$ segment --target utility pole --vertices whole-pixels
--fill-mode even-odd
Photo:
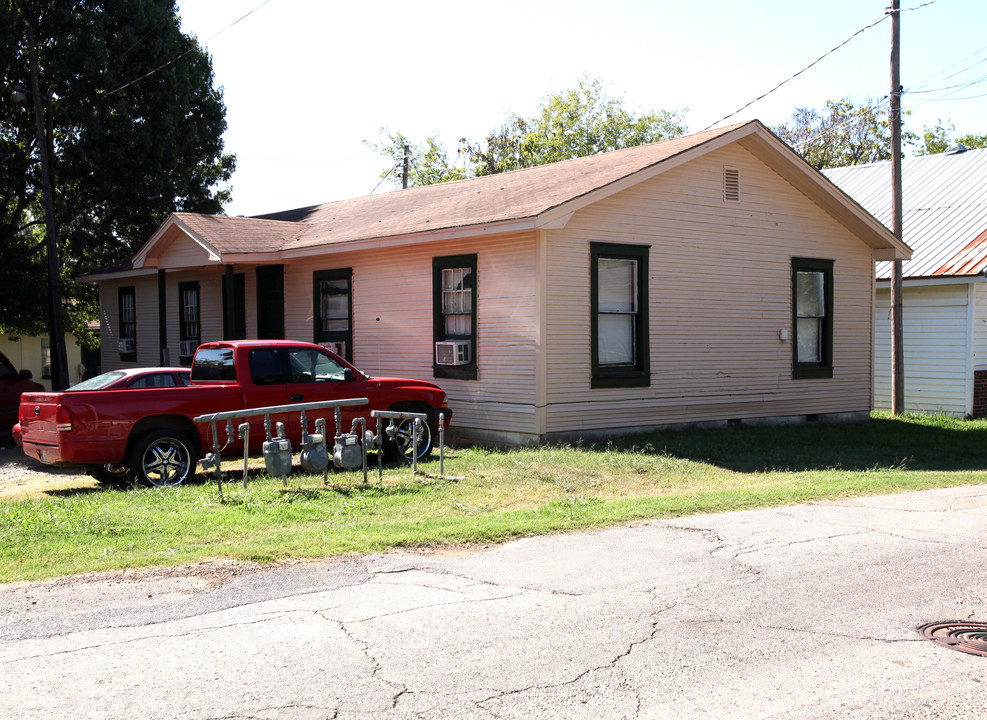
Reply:
[[[893,0],[890,9],[892,24],[891,70],[891,91],[890,96],[892,155],[892,232],[898,240],[903,240],[902,179],[902,167],[900,53],[900,0]],[[904,410],[903,308],[902,289],[902,260],[892,260],[891,292],[892,350],[892,415],[899,416]]]
[[[50,306],[49,311],[49,336],[52,390],[63,390],[69,386],[67,360],[62,313],[62,297],[57,237],[57,228],[54,205],[54,191],[52,167],[53,145],[52,109],[47,95],[48,122],[47,127],[43,110],[33,29],[29,27],[28,32],[31,90],[36,121],[42,176],[42,193],[46,219],[46,245],[48,262]]]
[[[409,183],[410,161],[410,147],[406,143],[403,147],[404,154],[403,159],[402,182],[402,189],[408,189]]]

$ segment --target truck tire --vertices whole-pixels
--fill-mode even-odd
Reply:
[[[381,426],[384,433],[382,448],[386,459],[390,461],[401,460],[412,463],[413,426],[414,420],[391,420],[398,428],[393,439],[385,433],[386,425]],[[425,412],[428,416],[428,420],[424,422],[419,438],[417,458],[419,462],[427,460],[431,455],[437,433],[437,417],[432,410],[418,407],[410,408],[392,408],[397,411],[416,412]]]
[[[128,485],[130,481],[129,471],[124,465],[108,464],[96,465],[90,464],[85,466],[87,474],[94,478],[101,484],[110,487],[122,487]]]
[[[162,429],[148,432],[135,441],[128,455],[128,463],[133,479],[142,484],[158,487],[167,487],[176,486],[194,475],[196,466],[197,456],[193,445],[187,436],[178,431],[170,429]]]

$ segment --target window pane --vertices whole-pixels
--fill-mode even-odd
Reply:
[[[463,337],[469,337],[472,333],[472,272],[470,268],[444,268],[442,272],[442,310],[446,337],[458,336]]]
[[[444,313],[470,313],[472,309],[472,276],[470,268],[451,268],[443,270],[442,275],[443,290],[442,299]]]
[[[349,331],[349,288],[347,279],[336,279],[334,280],[325,280],[320,283],[322,327],[324,331]]]
[[[825,302],[824,293],[824,272],[808,272],[798,271],[797,276],[796,294],[797,298],[797,317],[822,317],[824,313]]]
[[[636,281],[637,275],[637,261],[626,259],[600,258],[598,262],[599,304],[598,312],[625,312],[632,313],[637,311],[636,303],[637,293]]]
[[[822,320],[818,318],[801,318],[797,320],[798,363],[818,363],[822,362],[821,342],[822,338]]]
[[[472,319],[471,315],[445,315],[445,333],[447,337],[456,336],[467,337],[471,335],[471,323]]]
[[[601,365],[616,365],[633,364],[635,360],[634,335],[635,325],[635,315],[600,315],[598,323],[598,341],[599,355],[598,360]]]

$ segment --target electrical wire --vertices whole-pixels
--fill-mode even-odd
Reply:
[[[135,84],[169,66],[181,59],[192,52],[198,49],[198,44],[194,43],[192,47],[174,58],[145,74],[111,91],[106,92],[107,95],[111,95]],[[261,3],[245,14],[208,38],[203,42],[203,46],[221,34],[225,32],[270,2],[272,0],[264,0]]]
[[[396,163],[380,180],[377,184],[369,194],[369,195],[373,195],[374,193],[393,172],[398,168],[399,164]]]
[[[728,119],[738,114],[752,105],[767,97],[791,81],[798,77],[847,44],[859,35],[886,20],[889,15],[885,14],[854,33],[844,41],[832,49],[825,53],[813,62],[808,65],[757,98],[749,102],[737,110],[704,128],[703,131],[711,129]],[[936,0],[930,0],[929,5]]]
[[[889,96],[884,96],[866,107],[862,108],[838,125],[833,126],[799,141],[790,143],[790,146],[798,150],[802,149],[814,143],[824,140],[850,125],[853,121],[867,113],[876,111],[889,102]]]

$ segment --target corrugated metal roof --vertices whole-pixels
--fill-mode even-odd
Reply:
[[[902,170],[903,239],[913,250],[912,260],[903,262],[903,278],[955,275],[974,275],[982,273],[987,266],[987,148],[962,152],[904,158]],[[891,227],[891,166],[889,162],[828,169],[823,173],[886,226]],[[884,262],[877,264],[877,278],[890,278],[890,263]]]

